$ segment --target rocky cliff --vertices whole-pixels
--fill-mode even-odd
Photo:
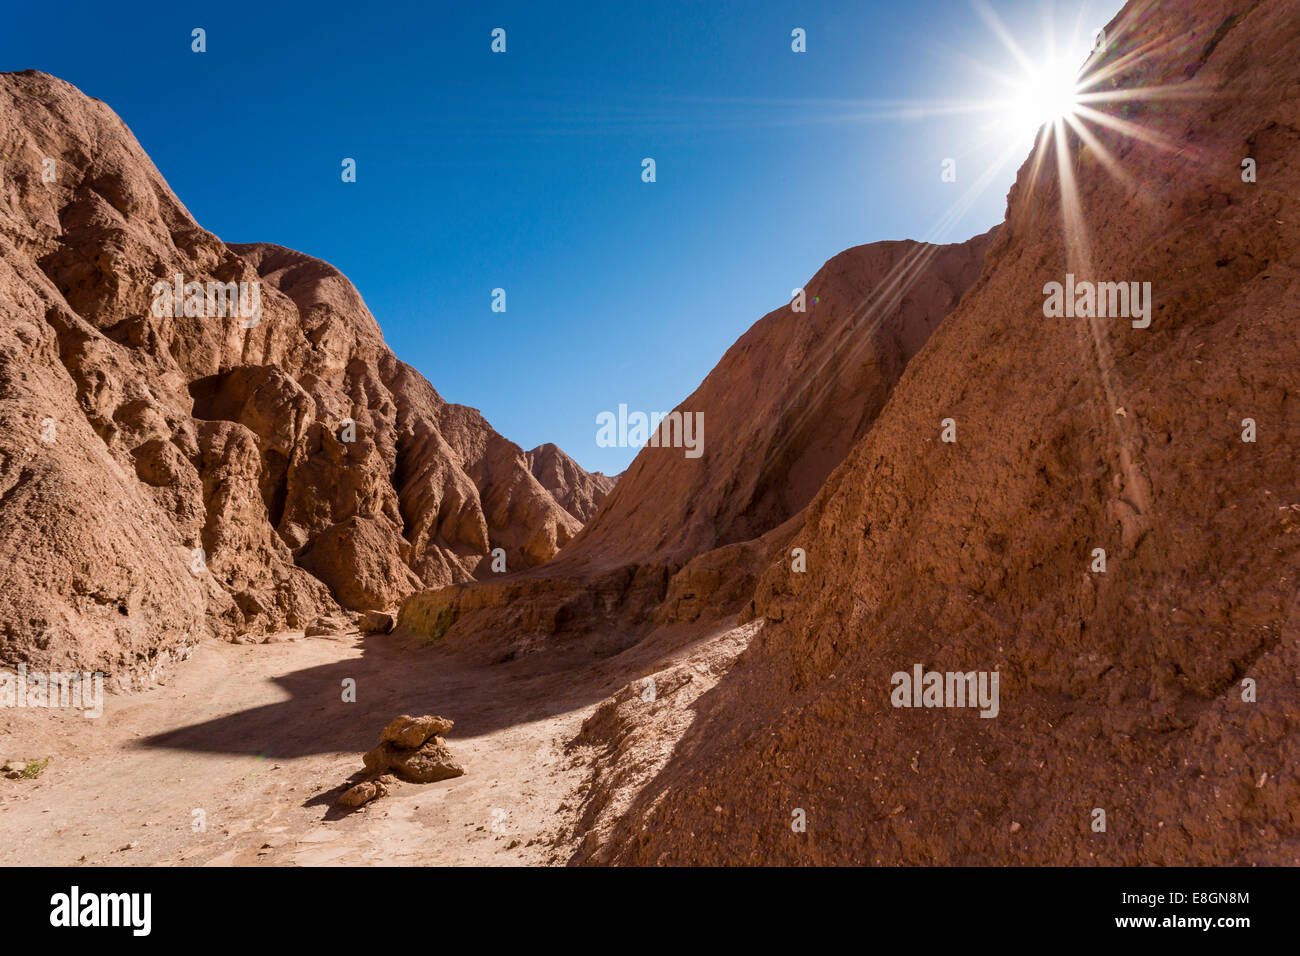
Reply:
[[[759,634],[719,684],[694,704],[694,718],[663,770],[638,796],[607,841],[581,858],[636,863],[1178,864],[1295,864],[1300,862],[1300,471],[1300,305],[1300,18],[1297,3],[1221,0],[1190,5],[1131,2],[1106,31],[1109,45],[1090,67],[1096,90],[1137,93],[1094,108],[1122,122],[1058,136],[1022,168],[980,280],[908,366],[883,411],[810,503],[791,541],[808,552],[803,574],[785,554],[768,564],[754,598]],[[1128,317],[1050,317],[1043,312],[1050,283],[1079,280],[1151,283],[1150,324]],[[919,664],[925,672],[1000,675],[999,706],[987,719],[947,689],[927,701],[894,693]]]
[[[229,245],[199,227],[118,117],[106,105],[45,74],[0,74],[0,577],[0,663],[105,670],[126,683],[151,676],[208,632],[230,636],[300,626],[323,612],[391,606],[412,591],[471,579],[489,569],[491,550],[502,547],[511,570],[547,561],[574,535],[608,490],[608,478],[589,476],[558,450],[528,454],[496,433],[475,410],[446,402],[418,373],[395,358],[356,289],[334,267],[306,255],[267,244]]]
[[[552,563],[506,578],[418,594],[405,603],[401,618],[408,627],[437,638],[461,639],[506,657],[559,635],[605,652],[628,645],[653,625],[736,612],[752,595],[758,571],[793,531],[791,524],[858,439],[867,433],[911,360],[978,277],[994,232],[958,244],[939,246],[908,241],[874,243],[849,249],[830,259],[805,286],[803,300],[780,306],[757,322],[731,347],[696,391],[674,410],[700,424],[687,438],[675,424],[660,426],[658,447],[644,447],[576,539]],[[688,445],[701,438],[697,455]]]

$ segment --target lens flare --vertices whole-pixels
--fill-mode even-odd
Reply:
[[[1006,104],[1005,122],[1010,131],[1018,135],[1032,136],[1044,125],[1075,114],[1080,104],[1081,86],[1078,64],[1064,59],[1048,60],[1031,69]]]

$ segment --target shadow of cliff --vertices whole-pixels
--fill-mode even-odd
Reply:
[[[363,636],[362,655],[302,669],[271,679],[289,694],[289,698],[140,739],[136,746],[216,753],[244,754],[270,759],[333,753],[362,753],[378,744],[380,730],[398,714],[441,714],[456,721],[450,740],[466,738],[572,711],[605,698],[620,686],[616,673],[601,678],[600,658],[588,652],[546,651],[495,665],[468,660],[447,649],[417,646],[397,634]],[[343,681],[355,680],[355,702],[343,702]]]

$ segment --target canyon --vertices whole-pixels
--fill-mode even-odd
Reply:
[[[0,861],[17,863],[40,847],[60,864],[1132,865],[1300,865],[1300,474],[1300,341],[1295,334],[1300,286],[1300,23],[1294,2],[1129,0],[1090,65],[1101,89],[1147,91],[1110,107],[1124,123],[1060,129],[1020,166],[1002,225],[959,244],[881,241],[839,252],[805,284],[808,312],[783,303],[751,326],[675,411],[708,419],[703,455],[645,446],[617,480],[585,471],[554,444],[524,452],[396,359],[353,285],[327,263],[275,245],[224,243],[198,226],[109,107],[42,73],[0,74],[0,311],[0,664],[46,670],[102,670],[113,684],[101,720],[37,709],[0,711],[0,754],[15,760],[54,755],[39,779],[0,782]],[[446,714],[463,777],[400,787],[352,812],[336,806],[378,730],[400,714]],[[152,314],[150,288],[176,274],[198,281],[262,283],[259,325]],[[1112,276],[1152,289],[1140,322],[1045,314],[1046,285],[1068,276]],[[921,663],[933,674],[991,674],[989,707],[894,706],[890,686]],[[359,629],[360,613],[393,613],[393,632]],[[59,181],[41,179],[46,156],[58,156]],[[499,547],[510,573],[490,571]]]
[[[351,612],[392,608],[413,591],[489,574],[489,553],[500,547],[513,569],[547,561],[574,535],[613,482],[585,472],[553,445],[527,453],[495,432],[476,410],[449,403],[385,346],[378,325],[349,281],[323,261],[268,244],[227,245],[197,225],[123,124],[105,105],[42,73],[0,76],[5,201],[0,213],[4,322],[0,347],[0,518],[11,531],[0,542],[0,585],[5,593],[0,658],[51,668],[101,670],[119,687],[142,687],[207,637],[248,640]],[[258,320],[190,313],[194,296],[170,310],[153,307],[178,276],[186,289],[250,289]],[[57,158],[53,182],[40,174],[46,157]]]

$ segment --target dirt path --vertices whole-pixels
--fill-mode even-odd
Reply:
[[[465,661],[444,650],[419,647],[396,635],[288,639],[257,646],[205,642],[165,683],[135,695],[107,695],[102,717],[91,720],[72,710],[0,709],[0,759],[52,758],[36,780],[0,780],[0,865],[182,865],[553,864],[566,862],[583,834],[574,832],[591,768],[564,750],[597,705],[630,682],[706,651],[724,630],[691,625],[607,659],[552,653],[489,666]],[[352,813],[335,808],[336,797],[360,774],[362,753],[376,744],[382,727],[399,713],[438,713],[456,720],[447,744],[468,772],[460,778],[427,785],[399,783],[386,797]],[[343,702],[344,680],[355,681],[356,703]]]
[[[574,698],[561,680],[507,665],[471,668],[394,638],[352,636],[339,640],[309,638],[262,645],[203,644],[166,684],[135,695],[107,697],[103,717],[89,720],[76,711],[0,710],[0,755],[13,760],[52,755],[48,768],[36,780],[0,780],[0,864],[515,864],[563,861],[551,843],[561,822],[560,806],[581,773],[566,766],[562,748],[592,707]],[[467,768],[466,776],[432,785],[399,784],[388,797],[354,813],[340,813],[332,804],[385,723],[399,712],[447,714],[457,721],[448,745]],[[356,680],[357,703],[342,702],[343,679]]]

